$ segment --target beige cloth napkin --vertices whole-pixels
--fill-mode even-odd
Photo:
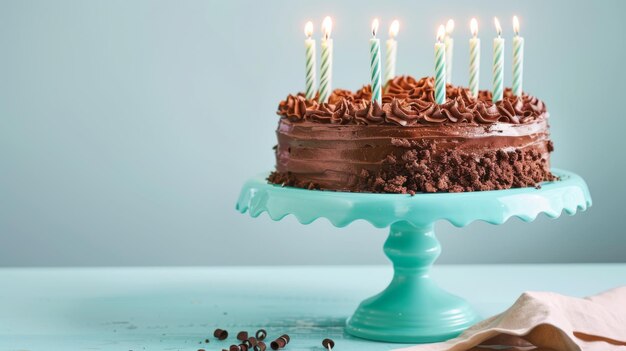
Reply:
[[[468,329],[457,338],[440,343],[419,345],[396,350],[397,351],[445,351],[488,350],[493,351],[495,346],[508,346],[508,350],[559,351],[626,351],[626,285],[597,295],[584,298],[571,297],[549,292],[526,292],[506,311],[476,324]]]

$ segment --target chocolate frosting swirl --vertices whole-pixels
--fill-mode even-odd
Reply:
[[[525,94],[521,97],[514,96],[509,88],[505,89],[503,100],[494,104],[491,100],[492,96],[490,91],[480,91],[477,98],[471,96],[468,88],[455,86],[448,84],[446,88],[447,101],[440,105],[435,103],[433,77],[425,77],[417,80],[409,76],[399,76],[389,82],[384,88],[381,105],[371,102],[371,88],[368,84],[355,92],[339,89],[334,90],[327,103],[320,104],[315,100],[307,100],[302,92],[288,97],[279,104],[277,114],[293,122],[306,121],[333,124],[383,124],[405,126],[421,124],[463,123],[490,124],[496,123],[525,124],[548,116],[545,104],[535,97]]]

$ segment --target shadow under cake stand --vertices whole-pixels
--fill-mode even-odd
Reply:
[[[243,187],[236,206],[237,210],[242,213],[248,211],[253,218],[266,211],[275,222],[292,213],[301,224],[308,224],[319,218],[327,218],[335,227],[343,227],[358,219],[366,220],[377,228],[391,227],[389,236],[384,245],[384,252],[393,263],[394,273],[392,281],[384,291],[363,301],[346,323],[346,331],[355,336],[378,341],[427,343],[446,340],[457,336],[467,328],[481,319],[466,301],[438,287],[429,274],[430,268],[442,251],[434,232],[434,223],[440,220],[446,220],[458,227],[463,227],[474,221],[481,220],[493,224],[501,224],[514,216],[531,223],[541,212],[552,218],[558,218],[563,211],[571,215],[590,206],[591,200],[587,185],[581,177],[568,171],[554,169],[553,173],[561,180],[542,183],[541,188],[523,188],[495,191],[419,194],[413,195],[336,192],[300,189],[270,184],[266,181],[267,174],[262,174],[247,181]]]

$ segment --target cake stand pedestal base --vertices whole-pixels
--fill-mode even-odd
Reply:
[[[441,248],[432,228],[437,221],[446,220],[458,227],[463,227],[474,221],[480,220],[493,224],[501,224],[514,216],[526,222],[533,221],[541,212],[552,218],[558,218],[563,211],[571,215],[592,205],[586,182],[576,174],[553,168],[552,173],[559,177],[558,181],[542,183],[541,188],[522,188],[494,191],[453,193],[417,194],[413,196],[398,194],[382,194],[321,191],[284,187],[266,183],[267,174],[262,174],[247,181],[242,190],[236,208],[242,213],[248,211],[253,218],[266,211],[273,220],[279,220],[290,214],[295,216],[301,224],[308,224],[321,217],[326,218],[337,227],[343,227],[358,219],[366,220],[377,228],[390,227],[390,233],[383,249],[394,265],[394,275],[390,284],[383,292],[362,302],[352,317],[347,321],[346,330],[350,334],[368,339],[391,342],[420,343],[441,341],[455,337],[480,319],[464,300],[439,288],[429,276],[430,268],[441,252]]]
[[[430,268],[441,252],[441,247],[434,234],[433,225],[415,226],[405,221],[391,224],[389,236],[384,246],[384,252],[394,264],[394,276],[388,287],[382,292],[362,302],[347,323],[346,332],[359,337],[381,341],[398,342],[433,342],[451,339],[479,320],[478,316],[466,301],[439,288],[429,275]]]

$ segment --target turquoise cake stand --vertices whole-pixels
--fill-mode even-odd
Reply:
[[[559,181],[543,183],[540,189],[530,188],[477,192],[421,194],[416,195],[356,193],[321,191],[277,186],[266,183],[267,174],[262,174],[245,182],[236,206],[237,210],[242,213],[249,212],[253,218],[266,211],[272,220],[279,220],[290,214],[295,216],[301,224],[308,224],[319,218],[327,218],[335,227],[343,227],[358,219],[366,220],[377,228],[390,227],[390,234],[384,245],[384,252],[393,263],[394,273],[392,281],[384,291],[362,302],[353,315],[347,322],[346,331],[355,336],[378,341],[423,343],[441,341],[455,337],[481,319],[466,301],[441,289],[430,277],[430,268],[442,251],[434,232],[434,223],[440,220],[446,220],[458,227],[463,227],[474,221],[481,220],[493,224],[501,224],[514,216],[531,223],[541,212],[552,218],[557,218],[563,211],[571,215],[590,206],[591,200],[587,185],[581,177],[571,172],[554,169],[553,173],[560,177]]]

